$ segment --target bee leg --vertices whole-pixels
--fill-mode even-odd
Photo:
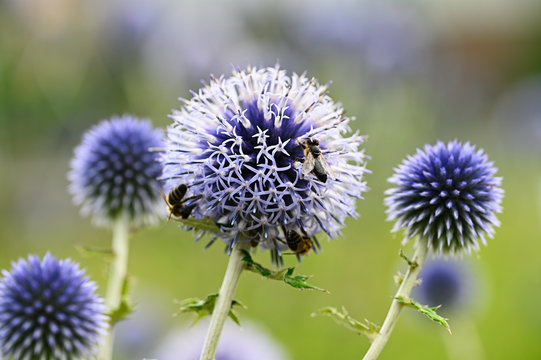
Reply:
[[[305,158],[299,157],[295,157],[294,160],[294,162],[298,162],[303,163],[305,162]]]

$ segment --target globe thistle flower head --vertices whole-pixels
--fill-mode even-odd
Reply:
[[[189,187],[189,196],[200,196],[191,214],[197,219],[210,218],[220,225],[220,235],[231,250],[239,240],[249,242],[254,246],[271,249],[276,259],[284,247],[286,233],[293,231],[312,238],[322,230],[332,238],[339,234],[346,216],[356,216],[355,201],[367,189],[362,177],[366,171],[364,151],[358,148],[365,138],[356,133],[349,137],[343,135],[349,131],[349,118],[343,116],[343,109],[326,94],[328,88],[303,75],[288,74],[277,66],[273,68],[235,70],[232,77],[212,78],[211,82],[185,102],[185,106],[172,115],[174,122],[168,129],[165,152],[163,156],[165,188],[170,190],[184,183]],[[318,143],[319,155],[311,151],[313,143]]]
[[[97,344],[107,325],[107,318],[104,314],[105,308],[102,299],[97,296],[95,283],[91,282],[77,264],[68,259],[60,261],[48,254],[41,260],[36,256],[30,255],[27,260],[22,259],[12,264],[11,272],[3,271],[3,278],[0,284],[0,346],[3,356],[15,359],[83,359],[93,355]]]
[[[455,140],[447,144],[439,142],[435,145],[427,145],[413,156],[409,156],[395,171],[395,173],[388,181],[398,186],[385,191],[388,196],[385,200],[389,220],[397,220],[392,230],[406,229],[405,241],[415,236],[426,239],[429,247],[435,252],[454,253],[479,249],[478,239],[486,245],[485,235],[492,237],[494,232],[493,227],[500,224],[494,213],[501,212],[500,204],[503,196],[500,177],[495,177],[496,170],[483,151],[468,143],[462,144]]]
[[[230,322],[226,322],[223,332],[218,344],[215,360],[250,360],[254,359],[263,360],[285,360],[289,358],[282,346],[278,343],[263,329],[255,324],[242,322],[242,328]],[[202,322],[194,327],[187,329],[178,329],[171,332],[156,349],[155,358],[162,360],[195,360],[199,359],[205,336],[208,325],[208,322]]]
[[[456,260],[432,259],[424,264],[420,274],[421,284],[415,288],[415,292],[414,296],[422,303],[431,306],[441,306],[444,311],[456,310],[465,306],[470,300],[473,290],[472,285],[473,281],[471,271],[465,262]]]
[[[152,127],[150,121],[142,121],[128,115],[104,121],[93,127],[83,136],[82,143],[75,149],[68,177],[71,183],[69,189],[77,205],[82,205],[82,215],[91,215],[98,224],[106,225],[121,217],[125,217],[133,223],[151,224],[164,214],[164,207],[160,194],[160,186],[157,178],[161,173],[161,166],[153,153],[149,152],[149,148],[163,148],[161,131]]]

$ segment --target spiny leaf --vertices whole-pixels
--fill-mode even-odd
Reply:
[[[444,327],[451,333],[451,330],[447,321],[448,319],[445,318],[436,313],[436,310],[441,306],[431,307],[426,305],[422,305],[418,303],[411,299],[402,297],[394,298],[406,306],[413,308],[420,312],[426,316],[430,319],[440,324]]]
[[[126,276],[123,282],[121,293],[121,299],[119,304],[117,308],[112,310],[109,314],[109,322],[112,327],[118,322],[127,318],[132,313],[135,311],[135,305],[131,301],[129,297],[130,280],[128,276]]]
[[[327,316],[331,318],[340,325],[344,326],[350,330],[358,334],[365,336],[372,342],[379,333],[380,327],[378,324],[373,323],[366,319],[362,322],[355,319],[349,315],[345,307],[343,305],[340,310],[334,307],[329,306],[318,310],[310,315],[313,317],[318,316]]]
[[[407,257],[403,251],[402,247],[399,252],[399,256],[405,260],[412,269],[417,267],[418,265],[417,261],[411,260]]]
[[[380,326],[366,319],[362,322],[355,319],[349,315],[346,309],[342,305],[341,310],[334,307],[329,306],[318,310],[310,315],[314,317],[320,315],[331,317],[337,323],[344,326],[350,330],[358,334],[366,336],[371,342],[377,336],[380,329]]]
[[[285,276],[284,281],[291,286],[292,286],[299,289],[306,289],[315,290],[328,293],[330,292],[326,290],[306,283],[306,281],[310,278],[309,276],[299,275],[293,276],[293,274],[295,267],[290,267],[292,268],[288,268]]]
[[[208,218],[202,219],[197,219],[189,218],[187,219],[175,219],[177,220],[186,226],[201,231],[205,231],[213,233],[219,233],[220,229],[212,219]]]
[[[127,318],[131,314],[135,311],[134,305],[129,301],[125,298],[123,298],[120,303],[118,307],[110,312],[109,311],[108,317],[109,315],[109,322],[111,327],[113,326],[118,322]]]
[[[218,294],[214,294],[209,294],[205,299],[193,298],[186,299],[181,301],[177,301],[177,303],[180,307],[178,313],[184,313],[193,312],[197,315],[192,324],[192,325],[196,324],[200,319],[208,315],[211,315],[214,309],[216,301]],[[240,302],[236,300],[232,300],[231,307],[228,316],[236,323],[240,326],[239,320],[237,316],[233,311],[233,307],[237,306],[245,309],[247,307]]]
[[[246,263],[245,265],[245,269],[254,272],[258,273],[263,276],[266,277],[272,277],[275,272],[269,269],[268,269],[257,263],[253,260],[249,252],[245,250],[241,250],[244,255],[244,256],[242,260]]]
[[[328,293],[328,291],[324,289],[305,283],[311,277],[302,275],[293,275],[295,269],[294,267],[278,270],[273,270],[266,268],[260,264],[255,262],[248,251],[242,250],[244,255],[243,260],[245,263],[245,269],[256,273],[262,276],[269,279],[282,281],[291,286],[298,289],[302,289],[315,290]]]

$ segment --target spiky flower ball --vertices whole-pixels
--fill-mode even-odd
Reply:
[[[324,230],[331,238],[338,234],[346,216],[356,216],[355,202],[367,188],[362,176],[366,173],[364,151],[359,148],[364,138],[356,133],[347,138],[349,118],[343,116],[344,110],[327,95],[327,86],[320,86],[315,79],[309,79],[304,75],[288,74],[277,66],[272,68],[236,70],[231,77],[212,78],[209,84],[201,89],[189,100],[185,100],[185,106],[172,115],[174,122],[168,129],[165,153],[163,157],[165,187],[170,190],[181,184],[189,185],[188,196],[201,196],[191,214],[197,219],[210,218],[220,225],[220,235],[231,250],[240,240],[272,249],[274,255],[279,255],[285,244],[284,233],[292,231],[311,237]],[[318,142],[321,156],[311,151],[313,142]]]
[[[149,121],[143,121],[129,115],[108,119],[91,128],[83,137],[82,143],[75,149],[68,178],[71,182],[70,190],[77,205],[82,205],[82,215],[92,215],[97,224],[109,224],[121,216],[125,216],[133,223],[153,223],[164,214],[164,205],[160,195],[160,186],[157,179],[161,174],[162,169],[155,153],[149,152],[149,148],[159,148],[163,147],[161,130],[154,129]]]
[[[481,149],[477,150],[474,145],[460,143],[455,140],[447,144],[439,142],[435,145],[426,145],[423,150],[419,149],[414,156],[410,156],[397,168],[389,181],[397,186],[386,191],[387,196],[385,200],[389,220],[396,220],[393,230],[406,229],[405,241],[415,236],[426,239],[430,248],[437,252],[454,253],[479,249],[478,238],[486,245],[485,235],[492,237],[494,232],[493,227],[500,224],[494,213],[502,211],[500,205],[503,195],[500,177],[495,177],[496,169]]]
[[[21,259],[12,265],[11,272],[3,271],[3,278],[0,283],[0,347],[4,356],[14,359],[83,359],[93,355],[97,344],[107,325],[103,300],[95,293],[96,285],[88,279],[78,265],[70,260],[58,260],[48,253],[41,262],[37,256],[29,256],[27,260]]]

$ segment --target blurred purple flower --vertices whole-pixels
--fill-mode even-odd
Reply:
[[[413,297],[421,303],[431,306],[442,306],[443,311],[457,310],[463,308],[470,303],[474,295],[471,293],[474,292],[473,285],[474,281],[472,272],[467,263],[462,260],[456,260],[436,258],[426,262],[423,267],[419,276],[421,280],[421,284],[415,288]]]
[[[161,130],[154,129],[149,121],[141,121],[129,115],[106,120],[91,128],[83,137],[82,143],[75,149],[68,177],[71,183],[69,189],[77,205],[82,205],[82,215],[92,215],[97,224],[109,224],[120,216],[125,216],[134,223],[152,224],[161,216],[165,216],[165,207],[160,196],[160,188],[157,178],[161,173],[161,166],[153,153],[149,152],[150,147],[163,147]]]
[[[405,7],[395,2],[379,2],[350,5],[330,3],[309,3],[301,18],[295,17],[294,21],[298,29],[300,46],[304,46],[306,52],[313,53],[312,49],[331,48],[353,54],[370,73],[382,75],[389,73],[397,75],[412,73],[426,65],[426,60],[430,40],[421,18],[411,7]]]
[[[267,333],[260,328],[252,324],[246,324],[243,322],[242,328],[232,323],[226,323],[219,342],[215,360],[286,360],[289,358],[281,346],[271,339]],[[165,339],[156,351],[156,358],[160,360],[198,360],[206,333],[207,324],[203,322],[192,328],[188,329],[181,329],[173,331]]]
[[[140,296],[135,295],[132,299],[135,304],[135,311],[127,318],[115,324],[114,347],[113,359],[137,359],[152,358],[152,350],[163,338],[167,330],[165,327],[166,321],[171,317],[167,310],[170,300],[165,301],[161,298],[159,288],[148,288],[140,289],[139,294],[144,294]]]
[[[499,100],[494,109],[494,118],[498,126],[502,133],[503,140],[510,141],[505,145],[510,149],[520,149],[523,151],[534,150],[533,154],[538,158],[541,154],[541,76],[537,76],[520,82],[516,85],[510,88]]]

